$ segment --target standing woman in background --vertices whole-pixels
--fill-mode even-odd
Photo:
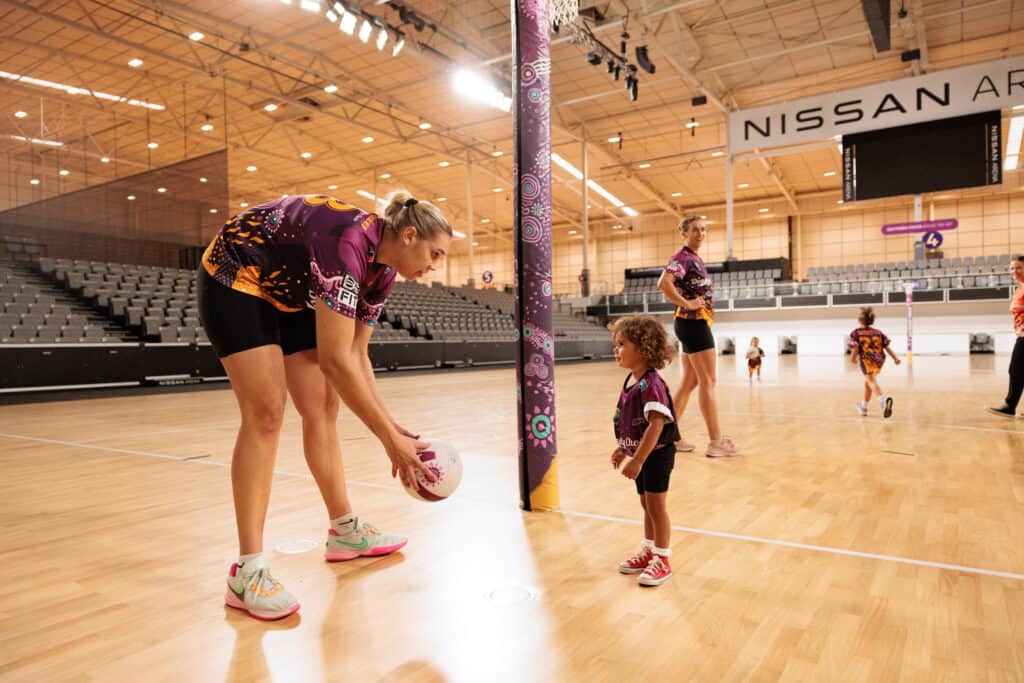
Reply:
[[[348,497],[337,426],[339,397],[381,442],[391,462],[392,475],[410,483],[418,469],[431,482],[435,479],[416,454],[427,445],[397,423],[380,397],[368,353],[369,338],[398,274],[411,280],[427,274],[447,254],[453,229],[437,208],[403,193],[394,194],[381,217],[325,195],[299,195],[271,201],[249,209],[228,221],[205,251],[198,275],[200,315],[210,340],[227,373],[242,416],[232,458],[231,473],[240,557],[230,568],[225,603],[266,621],[285,617],[299,610],[299,601],[272,577],[263,550],[263,534],[287,394],[302,417],[303,452],[327,509],[329,522],[325,557],[328,562],[388,554],[405,546],[405,537],[385,534],[356,517]]]
[[[739,456],[740,448],[721,433],[715,391],[717,380],[717,360],[714,340],[711,330],[714,314],[712,281],[702,259],[697,253],[707,235],[706,221],[698,216],[686,216],[679,227],[685,246],[671,258],[658,281],[658,289],[677,306],[675,314],[675,333],[683,349],[683,378],[673,397],[677,422],[681,419],[694,388],[699,388],[699,405],[711,440],[704,454],[709,457]],[[681,439],[677,444],[677,451],[692,451],[695,447]]]
[[[989,411],[1001,416],[1013,418],[1024,388],[1024,254],[1015,257],[1011,264],[1011,273],[1018,283],[1013,295],[1011,303],[1011,310],[1016,338],[1009,368],[1009,389],[1003,404],[998,407],[990,407]]]

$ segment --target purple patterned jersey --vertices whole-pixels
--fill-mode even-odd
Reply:
[[[889,338],[881,331],[872,327],[862,327],[851,331],[849,346],[858,349],[858,358],[861,369],[864,374],[878,374],[884,364],[886,357],[885,350],[890,344]]]
[[[394,284],[396,273],[391,267],[376,263],[376,253],[383,235],[384,223],[378,216],[324,195],[298,195],[268,202],[249,209],[229,220],[207,248],[202,263],[207,272],[219,282],[233,289],[262,298],[283,311],[294,312],[314,305],[319,298],[332,310],[370,325],[375,323]]]
[[[673,413],[671,397],[665,381],[655,369],[650,368],[639,381],[627,386],[632,377],[632,373],[626,377],[618,403],[614,420],[615,433],[619,447],[633,455],[649,424],[647,417],[652,412],[660,413],[668,418],[655,446],[655,450],[675,443],[680,437]]]
[[[700,319],[707,320],[708,326],[712,324],[714,316],[713,291],[712,281],[703,261],[698,254],[685,245],[681,250],[674,255],[664,269],[675,278],[674,282],[677,292],[685,299],[695,299],[699,297],[704,297],[705,303],[701,309],[691,311],[685,310],[681,307],[676,308],[675,317],[695,320]]]

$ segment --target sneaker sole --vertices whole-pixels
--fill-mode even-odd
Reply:
[[[640,574],[645,570],[642,568],[631,568],[619,566],[618,569],[620,573],[633,575],[634,574]]]
[[[273,613],[259,612],[251,610],[229,590],[225,595],[225,604],[229,607],[245,612],[254,618],[265,621],[274,621],[282,619],[295,613],[300,609],[300,604],[297,603],[287,611],[282,613]]]
[[[885,405],[883,415],[884,418],[890,418],[892,414],[893,410],[893,398],[886,398]]]
[[[990,413],[996,415],[1006,418],[1010,419],[1014,419],[1015,415],[1013,414],[1009,414],[990,408],[985,409]]]
[[[393,553],[401,549],[409,542],[407,540],[398,544],[387,546],[376,547],[367,551],[353,551],[338,550],[325,552],[325,559],[329,562],[338,562],[351,560],[360,557],[372,557],[386,555]]]
[[[691,444],[687,444],[683,446],[676,446],[676,452],[691,452],[695,450],[696,446]]]
[[[642,586],[648,586],[648,587],[661,585],[671,578],[672,574],[671,572],[663,577],[659,579],[649,579],[642,577],[638,579],[638,584]]]
[[[717,452],[707,451],[705,454],[706,457],[711,458],[718,458],[739,456],[742,453],[738,450],[734,452]]]

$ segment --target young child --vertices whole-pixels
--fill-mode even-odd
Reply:
[[[669,559],[671,552],[669,546],[671,527],[666,505],[667,492],[675,457],[675,442],[680,438],[675,419],[670,392],[664,380],[657,371],[670,363],[674,352],[668,341],[664,327],[651,316],[633,316],[619,319],[613,327],[614,351],[619,366],[631,371],[624,381],[614,420],[615,432],[618,446],[611,456],[612,468],[620,468],[623,476],[634,480],[644,514],[644,539],[638,553],[619,564],[619,571],[626,574],[638,574],[638,584],[645,586],[657,586],[668,580],[672,574]]]
[[[762,359],[765,355],[763,351],[759,346],[759,337],[752,337],[746,356],[748,364],[748,383],[752,384],[755,371],[757,375],[757,381],[761,382],[761,371]]]
[[[884,419],[892,416],[893,402],[891,397],[884,395],[877,381],[877,376],[880,372],[885,361],[885,353],[889,354],[898,366],[901,362],[891,348],[889,338],[879,330],[872,327],[875,317],[872,307],[862,307],[858,321],[861,326],[853,331],[850,336],[851,362],[855,364],[859,362],[864,378],[864,400],[855,404],[858,411],[863,417],[868,415],[868,405],[873,393],[878,396]]]

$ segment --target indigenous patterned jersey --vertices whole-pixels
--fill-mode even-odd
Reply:
[[[676,308],[675,317],[686,319],[702,319],[707,321],[708,325],[712,324],[714,315],[713,292],[712,282],[704,263],[697,253],[685,246],[674,255],[667,265],[664,270],[674,276],[676,290],[684,299],[695,299],[703,296],[705,301],[703,308],[693,311],[688,311],[680,307]]]
[[[863,327],[853,330],[850,336],[850,347],[858,349],[861,370],[866,374],[878,374],[885,361],[885,350],[890,344],[889,338],[879,330],[872,327]]]
[[[394,284],[396,273],[391,267],[376,263],[376,253],[383,235],[384,223],[378,216],[324,195],[299,195],[271,201],[249,209],[229,220],[207,248],[202,260],[205,270],[220,283],[239,291],[265,299],[280,310],[290,312],[313,306],[319,298],[332,310],[370,325],[375,323]]]
[[[627,376],[618,403],[614,420],[614,428],[619,447],[631,454],[635,452],[648,426],[647,416],[653,411],[665,416],[667,420],[653,450],[675,443],[680,437],[673,413],[671,397],[665,381],[653,367],[647,371],[642,378],[631,386],[627,386],[632,376],[632,372]]]

